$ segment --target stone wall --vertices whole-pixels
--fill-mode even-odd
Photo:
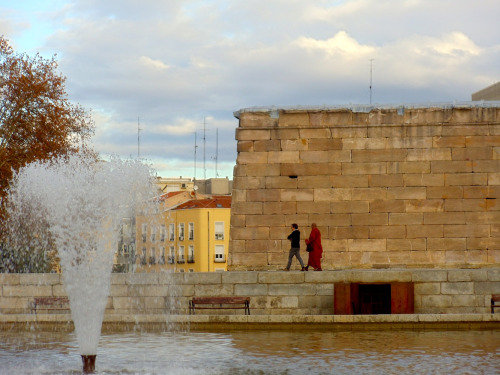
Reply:
[[[500,294],[500,269],[451,270],[428,270],[424,269],[402,270],[355,270],[312,272],[228,272],[206,273],[175,273],[113,274],[110,294],[106,311],[107,315],[148,314],[188,314],[188,300],[194,296],[251,296],[251,315],[333,315],[334,283],[345,282],[375,283],[414,282],[414,305],[416,314],[489,313],[491,294]],[[66,296],[60,274],[0,274],[0,314],[17,314],[30,313],[29,303],[36,296]],[[232,314],[232,311],[207,311],[203,314]],[[235,313],[241,315],[241,310]]]
[[[234,172],[230,244],[228,270],[267,270],[284,268],[290,244],[286,239],[292,223],[298,223],[303,239],[309,234],[311,222],[317,223],[323,238],[323,264],[326,269],[411,267],[452,268],[475,268],[500,264],[500,104],[471,103],[462,107],[450,106],[422,108],[414,107],[311,109],[247,109],[238,112],[239,124],[236,133],[238,157]]]

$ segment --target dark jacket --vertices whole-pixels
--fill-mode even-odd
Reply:
[[[289,240],[291,240],[291,247],[294,248],[300,248],[300,231],[297,229],[296,229],[292,231],[292,232],[288,237]]]

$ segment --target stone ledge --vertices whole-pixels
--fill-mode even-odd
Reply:
[[[500,329],[500,314],[403,314],[381,315],[299,315],[295,316],[283,315],[217,315],[170,315],[156,314],[152,315],[117,314],[104,316],[102,332],[123,331],[130,331],[138,328],[148,330],[161,330],[184,327],[193,330],[263,330],[286,329],[321,329],[344,330],[372,330],[413,329],[417,330],[432,329]],[[5,314],[0,316],[0,331],[11,330],[40,330],[55,329],[63,331],[70,331],[74,330],[70,314]]]

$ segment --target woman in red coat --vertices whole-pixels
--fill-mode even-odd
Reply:
[[[312,247],[312,251],[309,252],[309,256],[308,263],[305,269],[307,271],[310,265],[315,271],[322,271],[321,265],[321,261],[323,250],[321,242],[321,233],[317,227],[316,223],[312,223],[311,228],[311,232],[309,238],[305,240],[306,244],[311,247]]]

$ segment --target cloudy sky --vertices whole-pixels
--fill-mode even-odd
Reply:
[[[0,0],[0,34],[7,38],[16,51],[33,55],[38,52],[47,57],[57,54],[61,73],[67,77],[67,89],[70,99],[91,110],[96,124],[94,147],[104,156],[112,154],[127,158],[140,156],[152,163],[160,176],[207,177],[231,177],[236,158],[235,129],[239,123],[232,113],[243,108],[262,106],[308,106],[366,104],[370,102],[370,78],[372,82],[372,104],[393,104],[468,101],[473,93],[500,80],[500,0],[154,0]],[[141,129],[138,143],[138,124]]]

